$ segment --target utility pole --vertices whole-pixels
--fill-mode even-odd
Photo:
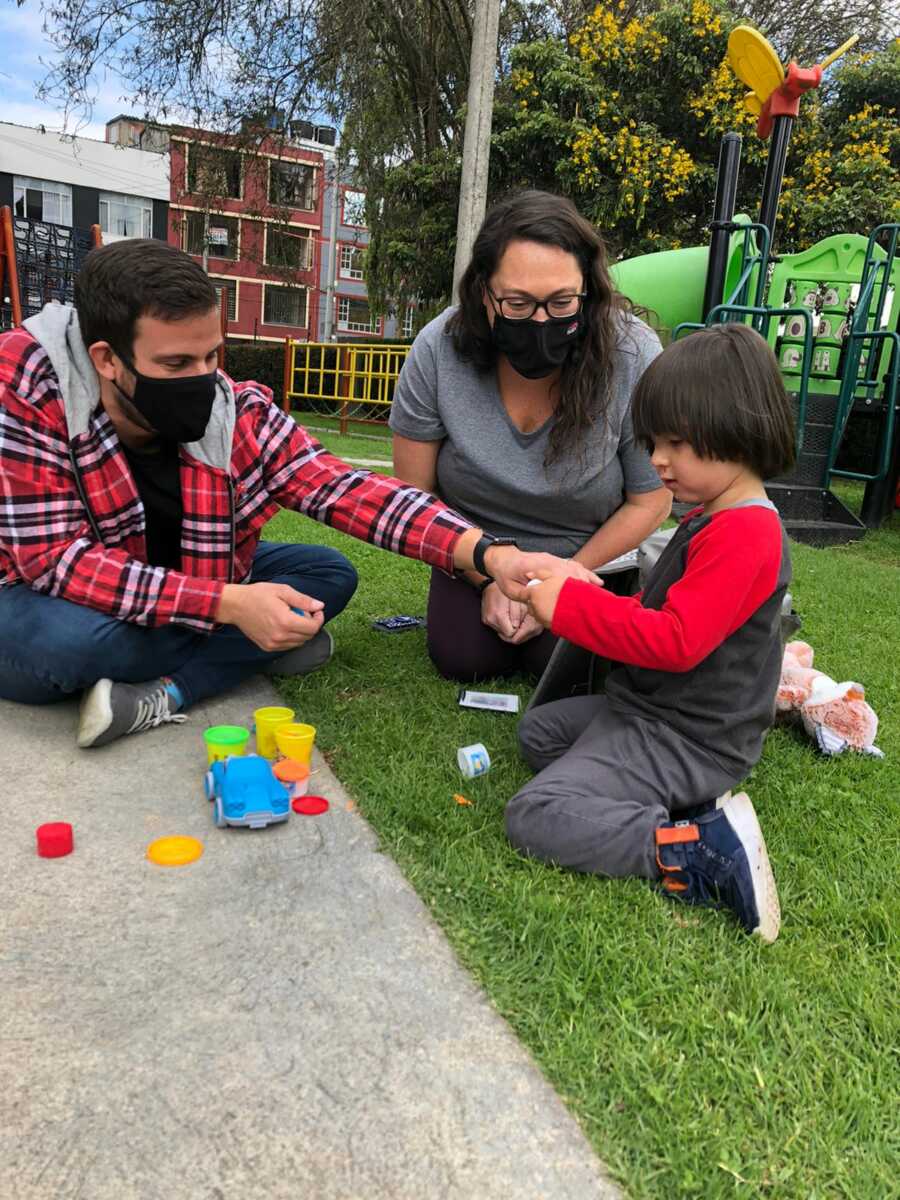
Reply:
[[[209,250],[209,213],[208,206],[203,215],[203,237],[202,260],[202,268],[204,272],[208,274]]]
[[[500,0],[476,0],[473,26],[466,126],[465,130],[452,295],[456,296],[460,279],[469,261],[475,237],[485,215],[490,151],[490,143],[499,22]]]
[[[325,295],[325,310],[323,339],[326,343],[331,340],[333,332],[335,280],[337,273],[336,251],[337,242],[338,210],[340,199],[340,174],[336,157],[331,160],[332,178],[331,204],[328,260]]]

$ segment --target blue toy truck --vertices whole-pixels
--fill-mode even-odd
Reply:
[[[219,829],[229,825],[258,829],[289,819],[289,791],[274,777],[269,761],[257,754],[215,761],[205,777],[205,787],[207,798],[214,803],[214,822]]]

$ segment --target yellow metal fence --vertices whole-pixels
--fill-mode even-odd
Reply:
[[[383,424],[387,422],[396,382],[409,350],[408,345],[369,343],[304,343],[286,340],[284,356],[284,405],[286,412],[295,407],[339,418],[341,434],[346,434],[349,421]]]

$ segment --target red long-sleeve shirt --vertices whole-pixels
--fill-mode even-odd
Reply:
[[[664,720],[722,757],[738,757],[746,767],[758,760],[764,730],[771,724],[781,659],[780,622],[781,601],[790,578],[790,559],[781,522],[773,506],[761,501],[705,516],[699,508],[686,517],[661,556],[640,596],[620,597],[588,583],[569,579],[560,591],[552,623],[553,632],[623,665],[610,672],[606,694],[617,707]]]

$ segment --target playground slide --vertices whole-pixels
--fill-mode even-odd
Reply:
[[[702,320],[702,308],[709,253],[708,245],[657,252],[621,261],[610,267],[614,285],[636,306],[649,311],[649,323],[659,332],[664,344],[674,328],[684,322],[698,322]],[[741,251],[744,235],[737,232],[733,234],[724,292],[726,296],[737,283],[741,264]],[[741,224],[750,221],[747,217],[737,216],[734,222]]]

